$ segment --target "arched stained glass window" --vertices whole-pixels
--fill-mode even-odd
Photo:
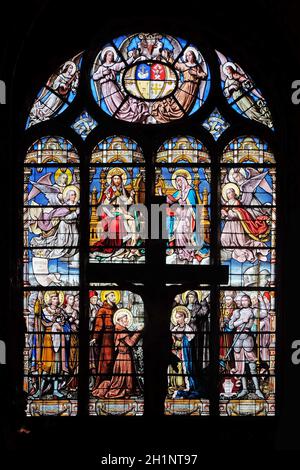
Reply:
[[[137,143],[130,139],[123,137],[114,136],[101,141],[94,149],[91,156],[90,179],[90,261],[104,263],[120,263],[145,262],[145,244],[141,236],[143,221],[137,205],[145,203],[145,170],[143,154]]]
[[[276,139],[276,129],[266,100],[250,76],[228,56],[202,45],[162,33],[135,33],[108,40],[92,50],[79,53],[59,67],[36,97],[26,120],[26,148],[24,152],[24,222],[23,287],[26,340],[24,355],[24,388],[27,394],[28,416],[53,415],[115,415],[134,416],[157,413],[168,415],[270,416],[275,414],[276,298],[276,163],[272,149]]]
[[[24,245],[26,252],[24,263],[24,285],[49,287],[50,286],[79,286],[79,234],[78,227],[80,190],[79,186],[80,182],[79,159],[76,150],[70,142],[63,138],[57,137],[44,137],[35,142],[28,150],[25,160],[24,177]]]
[[[157,153],[155,173],[156,195],[165,197],[168,204],[166,226],[168,234],[168,246],[166,252],[166,264],[202,264],[209,263],[210,225],[209,207],[210,203],[210,158],[207,151],[201,142],[194,138],[181,136],[169,140],[162,145]]]

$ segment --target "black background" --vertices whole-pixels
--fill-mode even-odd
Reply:
[[[56,2],[31,0],[23,3],[10,2],[2,16],[0,52],[0,79],[5,81],[7,88],[7,105],[0,105],[1,129],[1,260],[0,335],[8,344],[8,366],[0,365],[2,423],[0,444],[13,455],[24,459],[33,449],[36,455],[40,453],[52,462],[56,453],[63,454],[69,462],[75,457],[94,462],[110,451],[116,455],[138,455],[145,451],[210,454],[229,457],[239,451],[251,455],[261,451],[267,454],[275,450],[300,449],[300,367],[291,363],[291,343],[300,337],[299,280],[300,252],[299,227],[300,149],[300,106],[291,104],[292,82],[300,78],[300,7],[297,1],[208,2],[198,4],[197,8],[188,3],[163,5],[156,3],[129,3],[120,7],[115,3],[105,6],[99,2]],[[164,418],[85,419],[33,420],[31,436],[21,437],[16,435],[15,394],[13,351],[9,346],[13,335],[10,328],[17,282],[16,277],[15,254],[19,248],[16,243],[16,221],[18,214],[18,158],[15,154],[16,142],[24,124],[24,117],[39,87],[61,63],[79,51],[89,47],[94,38],[115,38],[120,32],[161,31],[180,36],[197,42],[197,38],[229,55],[252,75],[263,90],[275,118],[278,139],[280,211],[279,215],[280,291],[280,343],[278,416],[274,418],[210,418],[206,419]]]

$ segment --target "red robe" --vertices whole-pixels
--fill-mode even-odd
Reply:
[[[100,250],[105,253],[113,253],[116,247],[118,248],[123,246],[124,242],[123,239],[126,237],[127,233],[122,216],[117,214],[112,218],[103,212],[102,212],[101,216],[102,222],[102,227],[105,234],[110,234],[110,237],[104,236],[99,240],[92,245],[91,252]],[[116,204],[117,199],[115,199],[115,192],[111,186],[108,190],[110,203],[112,205]],[[104,193],[100,201],[100,205],[104,204],[107,199],[106,193]]]

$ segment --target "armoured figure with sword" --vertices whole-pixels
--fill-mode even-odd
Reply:
[[[248,395],[247,380],[245,373],[245,367],[247,363],[255,389],[255,393],[258,398],[264,399],[264,395],[260,389],[259,382],[257,375],[257,368],[256,364],[257,360],[257,356],[255,350],[255,343],[252,329],[256,318],[259,318],[259,309],[255,308],[251,308],[251,298],[246,294],[241,297],[241,308],[235,310],[229,322],[229,326],[230,330],[235,330],[235,334],[231,348],[227,353],[224,359],[225,361],[229,356],[230,353],[233,349],[235,364],[235,370],[236,374],[241,375],[242,389],[238,394],[237,398],[242,398]]]

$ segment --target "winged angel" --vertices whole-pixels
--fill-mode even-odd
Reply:
[[[273,196],[271,188],[266,178],[268,174],[268,171],[261,172],[252,168],[232,168],[226,176],[224,182],[222,193],[223,201],[226,205],[222,210],[222,216],[225,221],[222,232],[221,239],[222,246],[227,248],[228,255],[239,262],[249,261],[253,262],[257,260],[266,261],[269,252],[268,243],[270,236],[270,222],[271,208],[268,203],[262,203],[256,193],[257,189],[263,190],[269,197]]]
[[[40,285],[48,286],[52,283],[55,285],[61,285],[60,275],[57,273],[49,273],[49,260],[58,259],[61,261],[74,261],[74,256],[78,254],[78,247],[79,235],[77,226],[78,222],[79,209],[77,205],[79,200],[79,189],[74,180],[74,177],[69,169],[64,170],[58,169],[54,175],[55,183],[53,184],[51,180],[51,173],[44,174],[37,182],[31,181],[32,188],[28,196],[28,202],[29,204],[26,227],[33,236],[30,243],[33,253],[33,272]],[[41,193],[44,195],[48,202],[46,207],[42,207],[33,200]],[[41,276],[41,265],[43,265]]]

